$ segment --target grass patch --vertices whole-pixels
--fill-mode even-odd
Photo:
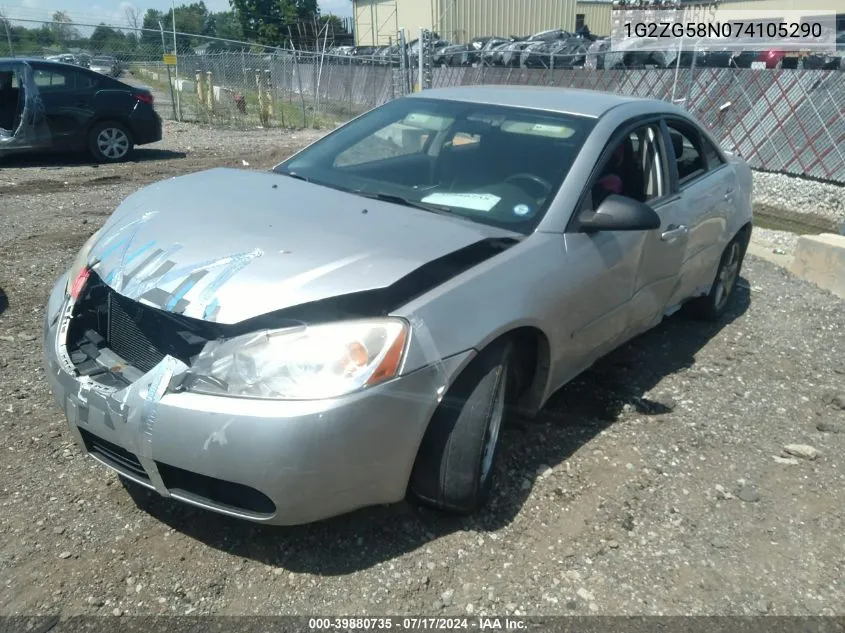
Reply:
[[[320,112],[314,112],[314,97],[306,96],[303,102],[299,95],[287,94],[273,99],[272,112],[267,126],[293,129],[334,127],[364,111],[364,108],[330,102],[320,102]],[[201,102],[196,93],[183,92],[177,93],[183,120],[208,124],[250,128],[262,125],[260,114],[259,97],[257,91],[235,91],[244,97],[245,112],[240,111],[231,93],[222,97],[221,101],[215,101],[213,109],[209,109],[206,104]],[[155,80],[142,72],[140,67],[133,67],[133,74],[155,91],[168,95],[170,91],[167,81]],[[167,114],[172,115],[168,109]]]

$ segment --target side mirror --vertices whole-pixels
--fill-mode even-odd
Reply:
[[[661,220],[659,216],[650,206],[627,197],[618,195],[609,195],[599,206],[596,212],[584,212],[579,219],[580,232],[611,231],[645,231],[657,229],[661,226]]]

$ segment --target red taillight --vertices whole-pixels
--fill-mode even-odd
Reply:
[[[152,94],[148,93],[136,93],[135,98],[139,101],[153,105],[154,101],[154,98]]]
[[[90,270],[86,265],[80,272],[72,284],[70,294],[73,299],[76,300],[87,282],[90,274]]]

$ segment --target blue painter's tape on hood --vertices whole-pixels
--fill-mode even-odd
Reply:
[[[98,275],[120,294],[179,314],[224,323],[233,323],[281,309],[344,294],[384,288],[431,261],[485,239],[512,236],[511,232],[354,195],[276,174],[220,168],[162,181],[130,195],[108,220],[89,257]]]

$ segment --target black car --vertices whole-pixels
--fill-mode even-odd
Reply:
[[[494,64],[510,67],[520,67],[523,52],[530,47],[541,44],[535,40],[524,40],[514,42],[503,46],[497,50],[494,60]]]
[[[578,38],[570,38],[563,40],[551,40],[527,50],[523,55],[523,66],[531,68],[569,68],[584,67],[588,50],[589,41]]]
[[[0,58],[0,155],[16,152],[43,151],[73,151],[86,150],[99,162],[121,162],[130,156],[134,147],[159,141],[162,137],[162,120],[153,108],[153,94],[145,89],[132,86],[111,77],[74,65],[35,59]]]

